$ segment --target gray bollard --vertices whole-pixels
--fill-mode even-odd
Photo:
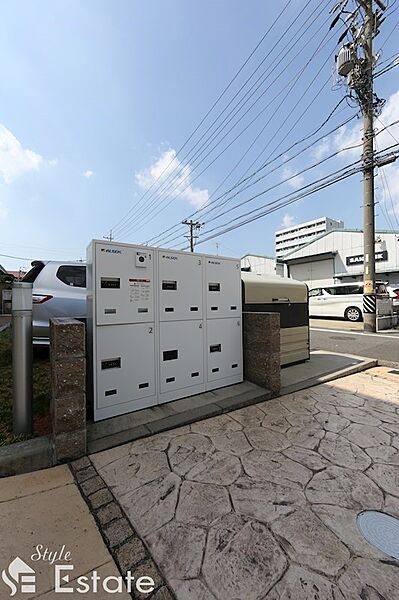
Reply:
[[[31,434],[33,429],[32,412],[33,380],[32,324],[32,283],[20,282],[15,282],[12,291],[12,356],[13,378],[13,428],[14,434]]]

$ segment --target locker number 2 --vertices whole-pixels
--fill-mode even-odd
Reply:
[[[148,330],[149,334],[152,334],[153,332],[153,327],[149,327]]]

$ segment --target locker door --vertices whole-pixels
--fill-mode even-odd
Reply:
[[[207,344],[207,351],[208,363],[207,367],[208,373],[208,382],[240,376],[242,377],[242,334],[241,319],[232,318],[234,319],[213,319],[208,321]]]
[[[207,318],[211,319],[226,318],[235,316],[241,318],[241,274],[239,261],[224,259],[217,257],[206,257],[206,286],[207,308]]]
[[[184,389],[204,383],[203,346],[204,330],[202,321],[180,321],[178,322],[164,322],[160,324],[160,388],[161,394],[175,390]]]
[[[148,248],[106,243],[96,243],[95,275],[96,315],[96,325],[102,325],[128,323],[154,322],[154,252]]]
[[[155,365],[155,336],[153,323],[144,324],[128,324],[112,326],[105,326],[97,328],[97,389],[95,407],[95,420],[129,412],[153,405],[157,403]]]
[[[159,251],[159,273],[160,321],[196,320],[203,318],[203,257],[191,254],[176,253]]]

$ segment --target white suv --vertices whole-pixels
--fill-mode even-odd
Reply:
[[[315,288],[309,291],[309,313],[311,317],[339,317],[344,318],[350,321],[361,321],[363,317],[362,311],[363,305],[363,285],[358,283],[352,284],[337,284]]]
[[[353,283],[351,284],[335,284],[327,286],[320,286],[309,291],[309,317],[335,317],[344,318],[352,322],[361,321],[363,318],[363,283]],[[376,281],[376,287],[377,297],[388,299],[390,295],[384,282]]]

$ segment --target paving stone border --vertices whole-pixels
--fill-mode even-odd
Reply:
[[[131,571],[135,579],[142,576],[151,576],[155,583],[155,590],[149,594],[141,594],[134,587],[130,595],[135,600],[149,599],[154,600],[176,600],[175,596],[167,585],[164,577],[153,560],[150,553],[145,544],[134,529],[121,506],[88,457],[84,457],[69,464],[76,483],[95,520],[104,541],[122,576],[125,577],[127,571]]]

